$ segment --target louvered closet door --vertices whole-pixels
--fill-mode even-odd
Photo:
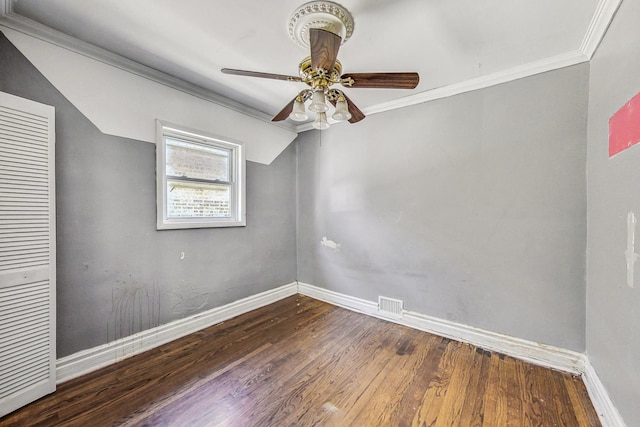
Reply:
[[[0,417],[38,398],[55,390],[55,230],[54,181],[54,108],[0,92]]]

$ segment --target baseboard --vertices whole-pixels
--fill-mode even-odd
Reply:
[[[57,364],[57,383],[61,383],[101,368],[208,327],[298,293],[348,309],[403,325],[474,345],[547,367],[581,375],[596,411],[604,427],[626,427],[624,422],[586,355],[557,347],[545,345],[409,311],[405,311],[402,318],[390,318],[379,313],[377,302],[362,299],[321,288],[301,282],[297,282],[245,298],[223,306],[160,326],[107,344],[83,351],[58,359]]]
[[[377,309],[378,307],[378,303],[350,296],[322,288],[307,284],[302,282],[298,282],[298,292],[303,295],[338,306],[362,313],[378,317]]]
[[[329,303],[384,319],[413,328],[474,345],[489,350],[501,353],[547,367],[577,374],[584,373],[584,354],[564,349],[493,332],[405,310],[402,318],[390,318],[379,314],[376,302],[359,299],[332,291],[299,282],[298,287],[300,293]]]
[[[296,282],[267,291],[182,319],[171,322],[91,349],[81,351],[57,360],[56,374],[58,384],[85,374],[156,347],[213,325],[272,303],[297,293],[297,284]]]
[[[620,414],[610,398],[608,393],[599,378],[594,368],[587,357],[585,360],[583,380],[595,409],[597,412],[603,426],[608,427],[625,427],[625,424]]]
[[[302,294],[325,302],[413,328],[477,346],[489,350],[501,353],[542,366],[575,374],[581,375],[603,427],[626,427],[623,421],[586,355],[562,348],[546,345],[469,326],[405,310],[401,319],[383,316],[378,311],[378,306],[376,302],[366,300],[343,294],[304,283],[298,281],[298,291]]]
[[[501,353],[539,365],[576,374],[583,374],[584,354],[553,346],[541,344],[536,342],[497,333],[432,317],[418,313],[406,311],[403,323],[408,326],[449,338],[475,345],[484,349]]]

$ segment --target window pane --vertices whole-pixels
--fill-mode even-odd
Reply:
[[[167,185],[167,218],[201,217],[226,218],[231,218],[231,189],[229,185],[194,183],[168,180]]]
[[[228,150],[196,144],[170,138],[166,138],[166,175],[171,176],[188,177],[188,178],[212,180],[218,180],[230,182],[230,169],[229,165],[230,155],[230,151]]]

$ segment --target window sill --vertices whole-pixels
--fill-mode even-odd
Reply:
[[[176,221],[166,221],[162,224],[158,223],[156,228],[159,230],[184,229],[197,228],[213,228],[236,227],[246,227],[246,220],[238,221],[228,220],[230,221],[217,221],[213,222],[209,221],[191,220],[178,220]]]

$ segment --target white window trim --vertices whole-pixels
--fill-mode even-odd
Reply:
[[[188,128],[159,120],[156,120],[156,152],[157,230],[176,229],[225,227],[233,227],[246,226],[246,165],[245,144],[231,139]],[[170,135],[201,143],[211,143],[231,149],[233,160],[231,167],[232,177],[232,197],[233,205],[232,210],[233,214],[231,219],[221,218],[167,218],[167,202],[166,191],[167,185],[165,149],[165,135]]]

